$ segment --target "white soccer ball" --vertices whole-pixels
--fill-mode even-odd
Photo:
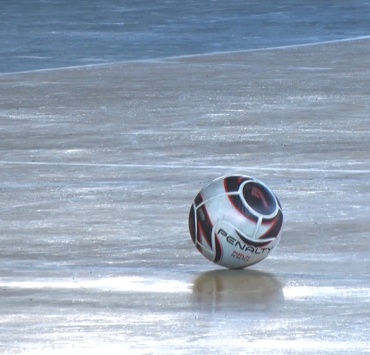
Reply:
[[[242,175],[232,175],[216,179],[200,191],[195,198],[191,206],[189,216],[189,230],[193,242],[202,255],[214,263],[230,269],[238,269],[247,267],[257,263],[266,258],[276,247],[280,241],[283,222],[283,215],[280,203],[275,195],[267,185],[254,178]]]

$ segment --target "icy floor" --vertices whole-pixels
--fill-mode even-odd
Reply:
[[[150,63],[131,63],[0,76],[0,193],[1,197],[0,304],[0,351],[5,354],[88,353],[166,354],[233,353],[316,354],[369,352],[370,285],[369,202],[370,145],[369,94],[370,40],[363,40],[263,51],[183,58]],[[187,227],[187,218],[191,202],[202,186],[217,177],[230,173],[250,174],[267,183],[277,194],[283,206],[285,219],[283,239],[273,255],[256,266],[242,271],[223,270],[202,257],[191,243]]]

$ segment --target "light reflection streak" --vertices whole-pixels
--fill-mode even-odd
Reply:
[[[218,165],[208,165],[204,164],[202,165],[182,164],[151,164],[129,163],[98,163],[66,162],[53,162],[41,161],[37,162],[19,161],[5,161],[0,161],[0,165],[20,165],[31,166],[35,165],[64,167],[68,166],[83,167],[106,167],[121,168],[123,167],[128,168],[169,169],[187,169],[218,170],[234,170],[235,172],[240,171],[252,170],[257,171],[271,171],[275,172],[280,171],[285,172],[314,172],[337,173],[360,174],[370,174],[370,169],[327,168],[314,167],[310,168],[302,167],[294,168],[290,166],[271,166],[267,167],[255,166],[247,166],[239,167],[241,166]]]
[[[269,339],[268,341],[258,340],[248,342],[248,353],[261,353],[261,351],[271,351],[276,354],[292,353],[294,351],[297,353],[305,353],[307,352],[322,353],[350,351],[355,351],[357,353],[368,352],[370,348],[369,344],[361,341],[337,341],[314,340],[294,339],[290,340],[274,339]],[[107,351],[112,355],[125,353],[126,352],[133,355],[168,353],[167,351],[170,346],[173,350],[178,349],[181,343],[168,340],[165,344],[161,344],[160,341],[150,341],[146,340],[145,346],[130,346],[130,344],[109,344],[96,341],[86,342],[83,347],[63,347],[60,349],[52,349],[53,355],[64,354],[75,355],[94,354],[100,354]],[[20,353],[23,355],[29,355],[50,354],[50,349],[36,349],[27,351]],[[216,339],[213,343],[213,348],[224,346],[225,342],[232,341],[230,338],[224,339]],[[206,340],[199,339],[197,342],[198,349],[206,349],[209,345]],[[195,349],[182,345],[182,350],[187,349],[187,353],[191,353]]]
[[[304,299],[308,297],[318,297],[322,298],[329,297],[331,298],[336,296],[342,298],[351,295],[356,295],[356,297],[370,297],[370,288],[359,288],[337,287],[303,286],[287,286],[283,289],[284,297],[287,299]]]
[[[187,283],[174,280],[167,280],[151,279],[140,277],[129,276],[127,277],[102,278],[98,279],[66,280],[44,279],[33,281],[0,281],[0,287],[4,288],[25,289],[97,289],[113,291],[130,292],[142,292],[147,293],[151,292],[158,293],[182,293],[191,292],[190,287]]]
[[[370,349],[370,345],[360,341],[326,341],[321,339],[316,341],[314,340],[306,340],[302,339],[296,340],[269,339],[268,341],[262,341],[258,340],[252,343],[248,344],[251,349],[255,348],[256,349],[272,350],[285,351],[283,350],[296,351],[302,354],[302,351],[317,351],[321,354],[324,348],[326,354],[330,351],[341,351],[357,349]]]
[[[96,289],[125,292],[160,293],[192,293],[192,283],[183,282],[176,280],[149,278],[134,276],[125,276],[123,277],[109,277],[93,279],[64,279],[60,280],[52,279],[41,279],[34,281],[27,280],[23,281],[0,280],[0,287],[4,288],[23,289]],[[344,297],[356,295],[358,297],[370,298],[370,288],[327,287],[319,286],[285,286],[282,291],[285,299],[304,299],[308,297]]]

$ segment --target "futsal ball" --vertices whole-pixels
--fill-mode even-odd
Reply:
[[[211,261],[221,266],[231,269],[241,269],[257,263],[266,258],[277,246],[281,238],[283,219],[282,209],[278,198],[266,184],[254,178],[242,175],[232,175],[216,179],[200,191],[195,198],[191,206],[189,216],[189,230],[193,243],[202,255]]]

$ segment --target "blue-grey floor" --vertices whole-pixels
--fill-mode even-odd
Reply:
[[[369,135],[370,41],[361,40],[267,50],[170,59],[147,63],[141,62],[4,75],[0,77],[0,194],[1,198],[0,271],[0,352],[6,354],[94,353],[161,354],[236,353],[311,354],[364,353],[370,350],[368,332],[370,288],[369,269],[369,172]],[[263,180],[276,192],[283,206],[285,223],[282,241],[273,254],[250,269],[230,272],[212,264],[199,254],[191,242],[187,222],[190,205],[199,189],[214,178],[231,173],[249,174]]]

